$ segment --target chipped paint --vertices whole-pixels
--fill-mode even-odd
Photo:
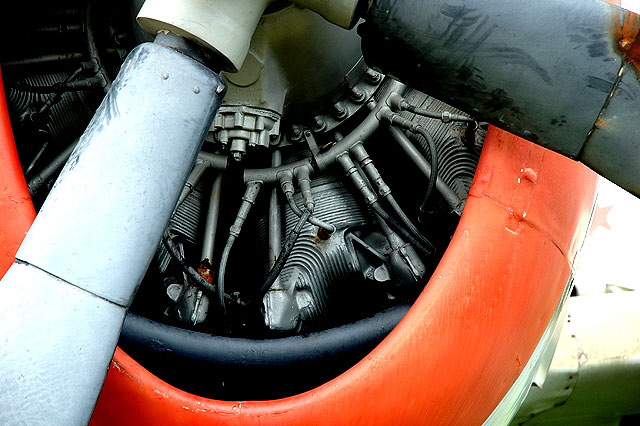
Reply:
[[[159,395],[164,398],[169,398],[169,395],[167,393],[157,389],[154,389],[154,393],[158,394]]]
[[[135,383],[139,385],[143,385],[142,384],[139,379],[132,374],[131,373],[126,367],[120,365],[118,361],[114,359],[111,363],[111,367],[110,370],[116,370],[121,374],[127,377],[133,381]]]
[[[197,269],[198,274],[208,282],[213,283],[214,278],[214,274],[212,270],[211,263],[210,265],[209,259],[205,258],[200,264]]]
[[[603,129],[606,129],[608,126],[608,122],[601,117],[600,117],[596,120],[595,125],[595,127]]]
[[[614,25],[614,37],[616,44],[616,48],[623,56],[630,63],[636,68],[636,71],[640,71],[640,41],[639,37],[640,31],[640,16],[632,13],[625,13],[621,21],[616,18]]]

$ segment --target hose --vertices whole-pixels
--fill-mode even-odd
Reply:
[[[311,382],[311,387],[318,385],[343,371],[350,365],[358,361],[382,341],[404,316],[410,305],[400,305],[358,321],[326,330],[299,335],[269,339],[252,339],[222,336],[196,332],[164,324],[127,312],[119,342],[121,346],[155,374],[172,383],[187,380],[189,386],[200,392],[211,392],[211,383],[206,375],[224,372],[234,376],[242,374],[242,391],[245,396],[248,388],[254,391],[254,399],[273,399],[275,390],[281,397],[288,387]],[[264,379],[264,375],[280,376],[279,382]],[[304,369],[304,375],[291,376],[293,369]],[[198,376],[207,378],[194,381],[193,371],[198,371]],[[286,383],[287,379],[295,383]]]
[[[471,118],[463,115],[458,114],[454,114],[448,111],[446,111],[439,113],[434,112],[423,109],[411,104],[407,104],[407,105],[404,109],[412,113],[429,118],[438,119],[444,123],[453,122],[464,122],[468,123],[477,124],[477,122]]]
[[[285,265],[302,230],[302,229],[313,212],[309,209],[305,209],[295,226],[289,233],[280,251],[279,255],[260,288],[257,296],[246,303],[250,304],[262,298],[273,284]]]
[[[350,152],[359,163],[361,168],[371,183],[373,183],[377,189],[380,196],[384,197],[397,215],[412,234],[426,245],[430,244],[428,240],[424,237],[398,204],[392,194],[391,188],[387,185],[361,142],[357,142],[351,149]]]
[[[437,150],[435,142],[429,132],[420,125],[409,120],[392,111],[388,107],[384,107],[379,110],[378,116],[380,120],[385,120],[392,126],[396,126],[408,130],[413,133],[423,136],[427,142],[431,159],[431,171],[426,192],[420,211],[424,213],[427,204],[436,185],[438,177],[438,171]],[[392,99],[393,95],[389,97]]]
[[[338,156],[344,152],[349,150],[353,145],[360,141],[364,141],[379,128],[380,122],[378,116],[383,108],[387,108],[385,102],[380,102],[373,107],[366,118],[352,131],[328,150],[317,155],[316,162],[319,170],[323,171],[330,167],[336,160]],[[267,183],[274,183],[278,181],[278,177],[280,173],[293,170],[299,167],[311,167],[310,160],[306,159],[294,163],[271,168],[257,169],[246,169],[243,176],[245,182],[258,180]],[[387,85],[380,89],[380,99],[385,100],[391,93],[403,91],[407,86],[391,78]]]
[[[371,207],[374,211],[390,228],[404,239],[410,243],[421,253],[426,256],[433,254],[435,251],[435,247],[427,239],[428,246],[425,245],[402,225],[402,224],[388,214],[380,204],[381,203],[377,200],[370,204]]]
[[[219,307],[221,311],[221,314],[223,317],[226,311],[224,287],[225,285],[224,280],[225,278],[226,268],[235,237],[230,236],[226,243],[221,256],[219,265],[218,276],[218,282],[217,291],[215,297],[217,298]]]
[[[432,137],[426,129],[419,125],[414,127],[416,133],[420,134],[426,139],[429,149],[430,156],[431,162],[431,175],[428,181],[428,184],[424,199],[420,208],[420,212],[425,212],[426,207],[435,187],[438,176],[438,166],[437,151],[435,143]]]
[[[309,216],[308,222],[315,226],[316,226],[325,230],[330,234],[334,233],[337,229],[334,225],[324,221],[314,216]],[[303,211],[298,207],[294,200],[293,195],[287,192],[285,195],[286,200],[290,208],[296,216],[300,217],[303,215]]]
[[[427,179],[431,178],[431,166],[421,153],[411,142],[401,129],[389,125],[388,129],[392,136]],[[445,201],[449,206],[452,212],[460,216],[462,212],[462,208],[465,200],[461,200],[453,189],[441,178],[436,178],[436,188],[442,196]]]
[[[312,210],[314,203],[312,198],[309,177],[309,169],[305,167],[299,167],[293,170],[287,170],[281,171],[277,174],[281,189],[287,201],[290,208],[296,216],[301,217],[303,213],[301,209],[297,205],[293,197],[295,190],[293,183],[293,177],[295,172],[304,169],[307,173],[303,173],[306,180],[305,186],[307,187],[303,193],[303,198],[307,197],[307,202],[309,202]],[[330,234],[336,231],[336,227],[335,226],[319,219],[312,215],[308,218],[308,222],[325,230]]]
[[[411,244],[426,257],[435,251],[435,247],[428,241],[426,246],[400,223],[388,214],[380,204],[379,200],[374,191],[370,188],[368,183],[362,175],[347,152],[345,152],[335,158],[343,169],[347,177],[351,179],[356,188],[363,196],[365,201],[384,222],[395,232]]]
[[[401,111],[405,110],[418,115],[434,119],[438,119],[444,123],[455,122],[461,122],[472,123],[477,126],[478,122],[471,118],[464,115],[452,113],[448,111],[444,111],[440,113],[423,109],[409,102],[398,93],[392,93],[387,100],[389,106],[394,110]]]
[[[77,144],[79,140],[77,139],[69,145],[59,154],[54,159],[54,160],[35,176],[29,180],[28,187],[31,194],[35,194],[41,187],[44,184],[58,171],[64,166]]]
[[[385,198],[391,207],[407,229],[417,238],[424,244],[427,245],[431,243],[425,238],[402,209],[395,199],[392,194],[388,194]]]
[[[233,224],[230,228],[229,235],[221,256],[218,275],[217,297],[220,310],[221,318],[223,318],[226,311],[224,290],[225,286],[225,279],[226,267],[233,244],[235,240],[239,235],[245,220],[259,193],[262,183],[259,181],[248,182],[242,202]]]
[[[162,238],[162,243],[173,259],[177,261],[188,276],[193,281],[204,291],[205,291],[211,296],[215,296],[218,294],[215,286],[204,279],[199,273],[186,263],[178,248],[173,241],[169,232],[165,232]]]

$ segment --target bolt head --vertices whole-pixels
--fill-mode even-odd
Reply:
[[[341,119],[342,119],[346,117],[348,112],[347,111],[345,107],[340,103],[335,103],[332,108],[333,110],[333,114],[336,118]]]
[[[359,88],[355,86],[351,89],[350,94],[350,98],[355,102],[360,103],[364,101],[366,96],[364,92]]]
[[[319,116],[318,116],[314,118],[313,129],[315,132],[319,132],[324,130],[326,127],[326,123],[324,119],[323,119]]]
[[[371,84],[377,84],[380,82],[382,78],[381,74],[377,72],[372,69],[368,68],[366,71],[366,75],[365,76],[367,81]]]

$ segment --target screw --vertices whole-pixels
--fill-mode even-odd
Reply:
[[[224,90],[224,86],[222,85],[218,85],[215,90],[216,92],[216,94],[220,95]]]

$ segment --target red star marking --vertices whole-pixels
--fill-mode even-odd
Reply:
[[[600,205],[597,205],[595,210],[594,215],[589,233],[590,236],[598,227],[602,227],[611,230],[611,226],[607,220],[607,217],[613,205],[605,207],[601,207]]]

